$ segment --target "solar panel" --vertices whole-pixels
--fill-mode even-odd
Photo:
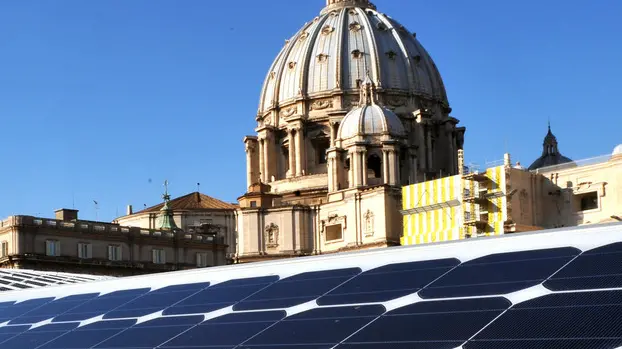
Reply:
[[[25,271],[21,269],[0,269],[0,285],[1,283],[0,291],[5,291],[44,287],[54,285],[87,282],[96,280],[111,279],[111,277],[105,276],[84,275],[67,273],[38,271],[31,270]]]
[[[106,349],[182,348],[241,349],[293,348],[297,349],[444,348],[450,349],[527,348],[616,348],[622,346],[622,224],[614,224],[578,229],[568,229],[437,244],[222,267],[101,281],[0,294],[0,348],[75,349],[93,348]]]

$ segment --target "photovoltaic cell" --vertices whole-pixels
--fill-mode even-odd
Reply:
[[[80,321],[102,315],[114,310],[118,307],[130,302],[151,290],[148,288],[144,288],[142,289],[138,289],[119,291],[107,294],[101,296],[83,303],[80,305],[65,312],[54,318],[53,322],[74,321]]]
[[[468,349],[492,348],[496,345],[500,347],[525,348],[537,347],[535,340],[539,340],[541,347],[590,348],[613,348],[622,345],[622,291],[601,291],[597,292],[567,293],[549,295],[519,304],[511,308],[499,318],[481,332],[464,347]],[[512,341],[511,345],[506,346],[506,341]],[[605,342],[614,346],[602,346]]]
[[[277,323],[244,344],[250,347],[292,347],[297,344],[308,345],[320,345],[333,346],[339,343],[360,328],[373,320],[385,312],[384,307],[379,305],[371,305],[367,306],[346,307],[315,309],[289,317]],[[296,334],[291,336],[283,336],[283,333]],[[312,328],[322,330],[314,331],[308,331]]]
[[[560,271],[544,283],[544,286],[555,291],[597,289],[622,287],[622,243],[615,243],[587,251],[580,255]]]
[[[183,300],[164,311],[164,315],[189,314],[205,313],[231,306],[278,281],[278,276],[270,276],[266,277],[262,277],[232,280],[209,287]]]
[[[473,260],[462,264],[419,292],[421,298],[438,298],[461,297],[506,294],[539,284],[552,275],[581,252],[574,248],[557,248],[544,250],[528,251],[490,255]]]
[[[261,312],[233,314],[210,320],[192,328],[188,331],[174,338],[160,347],[164,348],[186,348],[209,345],[227,347],[232,347],[240,344],[246,341],[285,317],[286,313],[282,311],[277,311],[273,312]]]
[[[72,330],[56,337],[39,348],[43,349],[76,349],[89,348],[110,338],[122,332],[126,329],[135,324],[136,320],[113,320],[109,321],[104,321],[95,323]],[[0,343],[0,347],[4,344]]]
[[[280,280],[271,285],[265,289],[253,295],[240,303],[235,305],[234,310],[245,310],[268,309],[286,308],[314,300],[328,292],[362,272],[361,268],[342,269],[304,273]]]
[[[456,259],[438,260],[391,264],[370,270],[357,276],[318,299],[318,304],[323,305],[346,304],[381,302],[401,297],[415,292],[458,265],[460,261]]]
[[[478,331],[504,311],[512,304],[504,298],[485,298],[476,299],[436,301],[416,303],[405,307],[399,308],[384,315],[345,341],[345,344],[372,344],[391,343],[400,344],[409,343],[413,348],[422,345],[433,345],[442,346],[445,341],[453,344],[466,341]]]

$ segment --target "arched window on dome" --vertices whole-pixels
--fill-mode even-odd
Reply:
[[[368,179],[378,179],[382,178],[382,161],[380,157],[376,154],[371,154],[367,159],[367,166],[368,172],[367,170]]]

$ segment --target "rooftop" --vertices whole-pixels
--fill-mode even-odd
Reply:
[[[169,209],[173,211],[189,211],[212,210],[234,210],[238,208],[238,206],[233,204],[227,203],[199,192],[194,192],[189,194],[176,198],[168,202]],[[151,213],[159,213],[165,203],[160,203],[160,204],[150,207],[134,213],[134,214]]]

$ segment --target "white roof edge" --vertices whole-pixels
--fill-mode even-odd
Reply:
[[[464,262],[485,255],[500,253],[562,247],[573,247],[584,250],[622,241],[622,223],[612,223],[578,227],[554,229],[534,232],[509,234],[502,236],[472,239],[412,246],[405,246],[300,258],[207,268],[136,276],[27,290],[0,292],[0,301],[18,301],[26,299],[49,297],[60,297],[70,294],[90,293],[94,292],[107,293],[119,290],[148,287],[159,288],[177,284],[206,282],[219,283],[227,280],[260,276],[278,275],[282,277],[309,271],[327,270],[339,268],[359,267],[364,270],[386,264],[448,258],[457,258]],[[363,256],[375,258],[358,258]]]

